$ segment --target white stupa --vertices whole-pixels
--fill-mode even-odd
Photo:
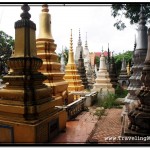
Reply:
[[[93,87],[92,91],[96,91],[100,92],[104,95],[105,95],[109,93],[115,93],[114,87],[113,89],[111,82],[110,84],[109,72],[108,74],[106,63],[105,58],[105,57],[103,53],[103,50],[100,58],[100,62],[99,71],[97,73],[97,78],[95,80],[96,82],[93,86]]]

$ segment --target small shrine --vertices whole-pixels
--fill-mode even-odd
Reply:
[[[125,89],[128,87],[129,83],[129,77],[127,73],[126,62],[124,58],[123,57],[122,64],[122,65],[120,73],[118,79],[118,81],[121,87]]]

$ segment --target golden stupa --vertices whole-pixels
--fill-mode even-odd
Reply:
[[[15,49],[14,53],[7,63],[11,70],[8,75],[4,76],[3,81],[7,82],[6,87],[0,90],[0,143],[41,143],[48,142],[60,131],[64,129],[66,125],[66,112],[63,110],[54,107],[57,105],[57,101],[53,100],[51,94],[51,88],[42,83],[47,78],[43,74],[38,71],[42,64],[42,60],[37,57],[35,37],[35,33],[36,27],[35,23],[30,20],[31,15],[29,13],[30,8],[27,3],[22,6],[23,13],[21,13],[21,20],[15,21]]]
[[[67,82],[68,80],[69,85],[68,86],[68,90],[69,92],[82,91],[84,90],[84,87],[80,78],[80,76],[77,69],[74,59],[74,55],[72,43],[72,30],[71,28],[71,33],[70,44],[70,48],[68,58],[68,62],[66,66],[65,72],[65,76],[64,77]],[[76,98],[75,96],[74,98]]]
[[[47,78],[44,83],[52,88],[52,95],[54,99],[59,101],[59,104],[57,105],[63,105],[65,100],[67,99],[67,90],[68,84],[63,78],[65,73],[61,72],[61,65],[58,61],[58,57],[55,51],[57,46],[54,42],[51,31],[51,15],[47,12],[49,12],[48,5],[44,4],[46,5],[42,5],[42,13],[41,11],[39,22],[40,22],[39,29],[39,35],[36,41],[37,52],[37,56],[43,60],[43,64],[39,71],[41,71],[45,76],[46,74]]]

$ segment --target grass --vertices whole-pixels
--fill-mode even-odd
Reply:
[[[117,102],[117,98],[123,98],[127,95],[128,91],[124,89],[119,86],[117,86],[115,90],[115,94],[109,93],[106,95],[102,97],[104,98],[98,99],[97,100],[97,105],[100,107],[104,107],[105,109],[116,108],[122,108],[121,104],[118,100]],[[100,92],[102,92],[101,90]]]

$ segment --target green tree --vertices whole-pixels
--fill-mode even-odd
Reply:
[[[115,56],[114,57],[116,65],[117,73],[119,74],[121,69],[122,61],[123,57],[126,61],[126,63],[130,62],[128,63],[131,64],[131,60],[133,55],[133,51],[127,51],[124,53],[120,53]]]
[[[95,62],[98,68],[100,61],[100,57],[96,56],[95,58]]]
[[[0,31],[0,75],[7,73],[7,61],[10,57],[11,56],[14,45],[14,39],[10,36],[4,32],[2,31]]]
[[[123,30],[126,26],[124,22],[122,20],[123,15],[126,18],[130,20],[130,24],[134,24],[138,23],[139,19],[139,14],[141,6],[142,5],[138,3],[136,4],[112,4],[111,8],[112,10],[112,11],[111,15],[115,18],[117,18],[117,20],[115,24],[113,25],[119,30]],[[150,4],[145,4],[144,2],[143,6],[143,10],[144,8],[145,15],[147,19],[147,22],[150,22]]]
[[[68,57],[69,49],[66,47],[65,47],[64,52],[65,63],[66,65],[68,61]],[[58,59],[59,63],[61,58],[62,53],[58,53],[59,58]]]

